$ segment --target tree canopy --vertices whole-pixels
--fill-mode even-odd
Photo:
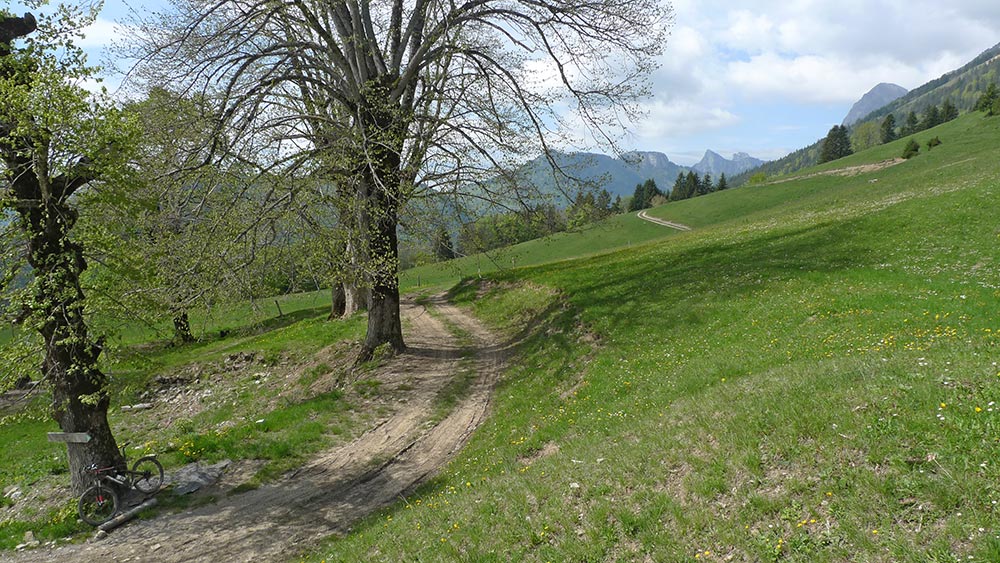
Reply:
[[[403,349],[398,307],[396,227],[401,206],[423,193],[459,191],[480,199],[509,204],[523,197],[523,185],[513,181],[512,167],[541,152],[548,156],[565,131],[560,126],[568,110],[599,141],[612,146],[622,113],[635,115],[637,101],[649,91],[646,79],[663,47],[672,12],[658,0],[623,2],[564,0],[480,0],[455,4],[428,0],[381,2],[295,0],[284,2],[174,0],[173,8],[157,20],[145,22],[142,45],[134,54],[143,61],[140,74],[148,82],[196,92],[215,104],[218,130],[230,142],[213,146],[215,153],[232,152],[270,172],[304,170],[337,184],[342,201],[341,223],[354,234],[357,260],[366,264],[362,282],[371,289],[371,312],[362,357],[382,345]],[[550,156],[557,177],[567,179]]]

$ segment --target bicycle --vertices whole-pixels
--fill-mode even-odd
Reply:
[[[128,442],[120,446],[123,462],[121,466],[100,468],[94,463],[85,469],[94,474],[96,483],[85,491],[79,498],[78,507],[79,513],[83,521],[95,527],[105,523],[112,519],[119,511],[120,500],[116,489],[121,488],[125,490],[133,488],[147,496],[155,494],[164,483],[164,469],[154,455],[143,456],[136,461],[131,470],[127,469],[127,458],[125,452]]]

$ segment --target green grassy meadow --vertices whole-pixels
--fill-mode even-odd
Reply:
[[[401,291],[444,291],[464,277],[482,277],[497,272],[504,272],[522,267],[542,264],[621,249],[677,235],[678,231],[641,220],[633,212],[612,217],[600,223],[589,225],[578,231],[560,233],[541,239],[530,241],[484,254],[459,258],[451,261],[413,268],[400,273]]]
[[[663,206],[652,214],[698,228],[624,250],[492,274],[487,285],[472,279],[457,286],[452,293],[500,331],[533,325],[532,335],[518,345],[516,360],[495,392],[492,416],[439,477],[315,553],[309,561],[982,561],[1000,561],[1000,462],[996,461],[1000,437],[1000,227],[995,206],[1000,192],[1000,121],[970,115],[917,136],[921,142],[938,135],[945,144],[895,167],[852,177],[826,176],[730,191]],[[876,162],[900,155],[905,139],[825,166],[831,168]]]
[[[1000,461],[1000,249],[996,204],[1000,189],[1000,122],[977,113],[919,134],[920,143],[938,135],[945,144],[897,166],[855,176],[806,176],[816,172],[879,162],[901,155],[905,139],[801,173],[785,182],[737,189],[662,206],[650,214],[695,227],[685,234],[625,214],[577,233],[565,233],[496,253],[403,272],[402,290],[421,294],[445,289],[499,332],[518,337],[508,371],[494,392],[491,415],[464,450],[433,480],[306,556],[307,561],[878,561],[927,562],[1000,561]],[[364,318],[327,322],[328,293],[296,295],[266,301],[191,320],[199,343],[168,347],[162,327],[135,327],[115,342],[129,352],[109,366],[117,406],[141,402],[160,376],[186,375],[206,381],[229,377],[232,396],[162,427],[146,426],[113,407],[112,427],[141,450],[159,452],[169,470],[193,460],[261,459],[256,483],[274,478],[357,427],[350,398],[337,391],[309,394],[312,383],[336,370],[336,358],[319,361],[316,354],[344,353],[364,332]],[[66,480],[63,446],[46,442],[44,432],[56,430],[42,402],[0,419],[0,443],[8,444],[0,482],[24,487]],[[0,523],[0,548],[12,548],[28,529],[43,541],[86,531],[76,520],[74,498],[20,521]],[[261,407],[261,384],[282,366],[309,364],[289,397]],[[255,359],[249,370],[227,372],[225,361],[249,352]],[[456,380],[455,396],[471,381],[466,373]]]

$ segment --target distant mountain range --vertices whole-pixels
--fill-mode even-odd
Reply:
[[[1000,80],[1000,44],[985,51],[963,67],[948,73],[915,89],[879,108],[872,110],[862,118],[855,121],[853,125],[871,121],[881,122],[889,113],[895,114],[896,123],[903,123],[909,111],[921,115],[929,106],[939,106],[948,99],[962,112],[970,111],[989,85]],[[778,160],[767,162],[755,169],[734,177],[730,185],[739,186],[755,174],[762,173],[769,177],[788,174],[818,163],[822,138],[814,144],[796,151]],[[850,120],[854,115],[848,114]]]
[[[691,167],[695,171],[701,174],[709,173],[716,179],[723,174],[731,177],[760,166],[764,161],[753,157],[746,153],[742,152],[734,154],[732,159],[727,159],[709,149],[703,157],[701,161]]]
[[[861,121],[867,116],[873,112],[906,95],[909,91],[904,87],[888,83],[880,83],[862,97],[852,108],[841,124],[849,126]]]
[[[910,111],[920,114],[930,105],[939,106],[948,98],[961,111],[970,111],[989,84],[1000,80],[1000,44],[988,49],[964,66],[948,73],[913,90],[883,107],[874,110],[864,118],[864,122],[883,118],[890,113],[895,114],[897,123],[901,123]]]
[[[559,186],[552,176],[548,162],[541,156],[526,164],[521,173],[527,182],[534,184],[544,193],[552,194],[561,193],[571,198],[576,185],[597,189],[606,189],[614,196],[624,197],[633,195],[637,184],[653,179],[659,188],[665,192],[670,190],[679,174],[694,171],[700,175],[707,173],[716,179],[722,174],[733,176],[761,165],[763,161],[744,153],[736,153],[730,160],[710,150],[705,153],[701,161],[689,168],[673,162],[663,152],[637,151],[625,154],[620,158],[595,153],[575,152],[554,154],[553,159],[566,175],[571,176],[572,180],[559,181]]]

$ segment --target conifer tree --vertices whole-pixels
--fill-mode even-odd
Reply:
[[[644,209],[643,203],[645,199],[645,188],[644,184],[637,184],[634,191],[633,197],[629,204],[629,211],[632,212]]]
[[[610,192],[606,189],[602,189],[596,198],[595,205],[596,218],[598,219],[606,217],[611,214],[612,201]]]
[[[715,189],[717,191],[722,191],[728,189],[728,184],[727,179],[725,173],[721,173],[718,183]]]
[[[932,105],[925,109],[923,118],[919,126],[920,130],[924,130],[932,128],[942,123],[941,118],[941,114],[937,106]]]
[[[683,199],[688,199],[694,197],[697,193],[700,181],[698,175],[693,171],[689,171],[685,178],[682,200]]]
[[[942,102],[941,117],[941,121],[942,123],[954,120],[959,117],[959,111],[950,98]]]
[[[849,136],[846,126],[835,125],[829,132],[822,146],[820,156],[820,163],[828,162],[839,159],[852,154]]]
[[[643,183],[637,185],[632,201],[629,207],[629,211],[638,211],[651,207],[653,198],[657,196],[664,196],[663,192],[658,188],[654,180],[650,178]]]
[[[710,173],[706,172],[705,174],[699,183],[698,188],[697,195],[706,195],[713,191],[713,184],[712,179]]]
[[[975,111],[984,111],[991,115],[992,115],[992,109],[996,100],[998,99],[998,92],[996,82],[990,83],[985,92],[980,98],[974,108]]]
[[[434,250],[435,254],[440,261],[446,261],[457,257],[453,247],[451,236],[446,227],[440,226],[435,233]]]
[[[907,116],[905,123],[902,128],[901,135],[903,137],[911,135],[919,131],[919,118],[915,112],[911,111]]]
[[[685,177],[683,172],[679,172],[672,189],[670,195],[670,201],[678,201],[683,199]]]
[[[624,212],[623,203],[620,195],[617,195],[611,207],[610,212],[613,216],[614,215],[620,214]]]
[[[881,140],[883,144],[889,143],[897,139],[896,122],[894,114],[891,113],[886,116],[881,125]]]
[[[650,178],[651,179],[647,179],[644,185],[648,195],[648,199],[647,203],[652,201],[653,197],[665,195],[658,187],[654,179]]]

